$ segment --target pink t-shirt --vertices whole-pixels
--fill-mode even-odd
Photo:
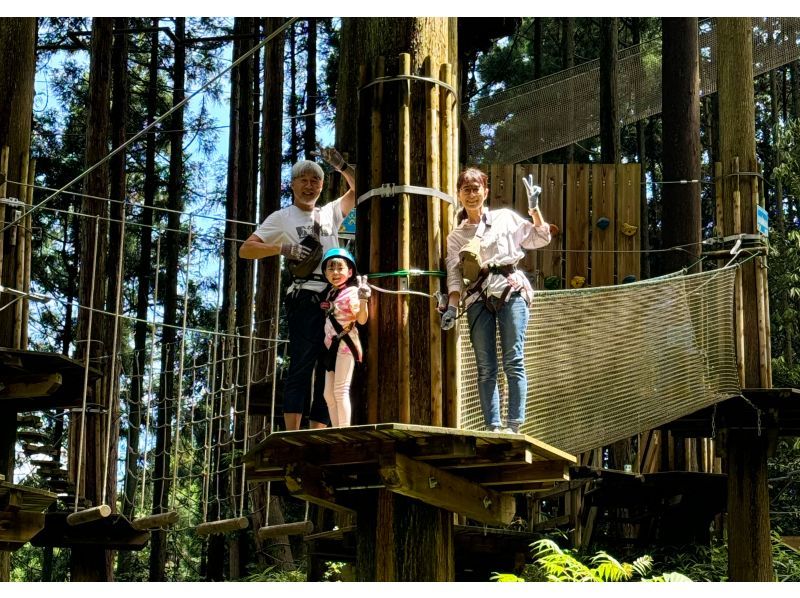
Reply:
[[[333,316],[344,329],[351,323],[355,321],[360,310],[360,301],[358,297],[358,288],[355,286],[346,286],[340,290],[332,302],[333,310]],[[337,333],[328,317],[326,317],[325,324],[325,346],[330,348],[333,339]],[[348,333],[359,353],[355,358],[360,359],[361,347],[358,332],[355,326]],[[346,342],[340,341],[338,349],[339,352],[349,353],[351,352]]]

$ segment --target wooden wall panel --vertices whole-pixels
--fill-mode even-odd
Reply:
[[[566,286],[569,287],[574,277],[581,277],[588,283],[588,251],[589,234],[588,230],[589,222],[589,167],[584,164],[568,164],[567,169],[567,190],[565,215],[566,219],[566,245],[568,249],[566,263]]]
[[[617,219],[615,224],[617,248],[620,252],[617,256],[617,283],[621,283],[627,275],[634,275],[638,281],[641,273],[640,262],[640,199],[641,193],[639,164],[623,164],[617,166]],[[631,236],[623,234],[626,225],[636,227],[636,233]]]
[[[591,258],[591,272],[590,281],[592,286],[605,286],[614,284],[615,215],[616,173],[614,164],[593,164],[591,168],[592,188],[590,228]],[[611,222],[606,229],[602,229],[597,223],[600,218],[606,218]]]

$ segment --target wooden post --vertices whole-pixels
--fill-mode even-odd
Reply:
[[[440,128],[441,138],[441,169],[442,173],[441,188],[452,197],[457,197],[455,186],[457,178],[457,160],[455,159],[457,143],[457,128],[456,121],[457,99],[448,90],[440,88],[440,113],[442,124]],[[446,398],[444,426],[458,427],[460,387],[458,381],[458,373],[460,369],[460,335],[447,333],[444,337],[445,351],[445,370],[443,376],[444,391]],[[446,240],[452,229],[457,206],[447,205],[442,216],[442,243],[446,250]],[[444,64],[440,69],[440,80],[449,85],[453,84],[452,65]],[[446,280],[443,285],[444,293],[448,294]]]
[[[431,301],[429,305],[429,330],[431,389],[431,407],[430,424],[436,426],[443,426],[442,377],[442,332],[436,303]],[[441,189],[440,175],[439,88],[433,84],[427,84],[426,103],[426,151],[427,157],[426,172],[427,186],[434,189]],[[428,218],[428,251],[427,270],[436,272],[442,265],[441,208],[439,198],[429,197],[427,206]],[[434,276],[429,276],[428,289],[429,294],[433,295],[440,290],[440,280]],[[432,60],[429,55],[424,61],[424,75],[429,78],[434,78]]]
[[[272,525],[260,528],[257,532],[258,538],[262,540],[283,536],[296,535],[307,535],[312,533],[314,529],[314,524],[310,521],[302,521],[278,525]]]
[[[153,529],[162,529],[175,524],[179,520],[179,515],[177,511],[170,511],[163,513],[155,514],[137,519],[131,522],[131,526],[135,529],[141,531]]]
[[[4,146],[0,152],[0,198],[6,198],[8,186],[7,182],[9,162],[9,146]],[[2,282],[4,250],[4,239],[6,232],[0,232],[0,282]],[[0,204],[0,231],[5,227],[5,216],[7,208],[5,204]]]
[[[90,508],[72,513],[67,516],[66,521],[69,526],[74,526],[106,518],[111,514],[111,507],[107,505],[98,505],[100,506]]]
[[[383,84],[378,84],[372,87],[373,93],[371,109],[371,142],[372,154],[370,180],[372,188],[378,188],[382,183],[382,158],[381,129],[383,102]],[[381,202],[376,198],[370,203],[370,255],[369,266],[371,272],[378,272],[380,268],[380,242]],[[374,355],[371,360],[372,366],[368,368],[367,395],[367,417],[368,423],[378,423],[379,368],[380,356]],[[381,340],[378,313],[378,295],[374,293],[371,300],[370,311],[372,315],[368,321],[369,346],[377,349],[380,345]],[[375,77],[383,77],[385,70],[385,61],[383,56],[376,58],[375,71]]]
[[[397,317],[399,326],[398,343],[398,391],[399,419],[400,423],[411,423],[410,389],[410,344],[408,314],[409,310],[409,295],[397,295]],[[411,85],[410,81],[400,81],[399,107],[398,156],[399,185],[409,185],[411,173],[411,132],[410,127]],[[408,270],[410,266],[410,196],[404,193],[399,195],[398,225],[398,270]],[[402,53],[400,57],[399,75],[411,75],[411,54]],[[408,287],[408,279],[398,278],[400,287]]]
[[[16,224],[11,233],[12,245],[16,247],[14,278],[13,287],[19,291],[23,292],[24,272],[26,259],[25,252],[26,247],[25,234],[25,228],[26,218],[21,216],[26,208],[20,207],[14,210]],[[21,344],[22,334],[22,305],[26,298],[19,298],[14,307],[14,330],[13,337],[15,345],[21,348],[26,348]],[[30,156],[26,153],[21,156],[20,184],[18,186],[19,199],[26,204],[27,192],[26,185],[30,163]]]
[[[755,109],[753,91],[753,36],[750,18],[745,17],[716,18],[718,61],[717,74],[719,105],[722,202],[726,227],[723,234],[755,233],[755,218],[757,191],[752,173],[758,170],[755,148]],[[773,581],[769,517],[769,499],[767,489],[767,432],[756,425],[756,430],[727,429],[725,444],[728,468],[728,572],[730,581]],[[756,263],[752,260],[741,265],[737,272],[737,362],[743,387],[770,387],[759,361],[765,356],[769,360],[768,347],[761,347],[762,336],[759,332],[759,314],[763,297],[757,281],[759,274]]]
[[[24,261],[22,285],[19,290],[27,293],[30,292],[32,252],[32,216],[29,211],[24,220],[25,254],[26,258]],[[20,347],[24,349],[27,348],[28,340],[28,325],[29,309],[30,303],[27,297],[21,301],[21,314],[20,318],[21,322]],[[33,186],[35,182],[36,159],[31,159],[28,171],[28,184],[26,196],[27,211],[33,204]]]
[[[196,526],[195,531],[200,536],[205,536],[213,534],[219,534],[247,529],[249,525],[249,520],[245,517],[235,518],[203,523]]]

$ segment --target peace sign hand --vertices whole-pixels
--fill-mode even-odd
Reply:
[[[371,296],[371,289],[367,281],[367,276],[365,275],[363,276],[358,276],[356,277],[358,288],[358,296],[359,300],[368,300]]]
[[[528,200],[528,204],[529,210],[534,210],[538,209],[538,203],[539,197],[542,191],[542,188],[534,184],[533,175],[529,174],[527,177],[523,177],[522,181],[525,187]]]

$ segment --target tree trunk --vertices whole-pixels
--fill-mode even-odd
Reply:
[[[299,101],[297,95],[297,57],[296,38],[297,24],[293,24],[290,28],[288,37],[289,45],[289,81],[290,87],[288,107],[288,112],[290,129],[289,144],[289,160],[292,165],[298,160],[299,154],[298,150],[299,144],[299,136],[297,128],[297,109]]]
[[[672,251],[662,254],[665,272],[674,272],[699,262],[700,254],[701,228],[701,204],[699,183],[673,184],[669,182],[683,180],[694,181],[700,179],[700,131],[698,23],[696,17],[662,18],[663,29],[662,89],[669,90],[669,101],[663,102],[662,112],[663,126],[663,175],[665,183],[662,188],[663,205],[662,220],[662,240],[664,248],[683,246],[689,251]],[[699,271],[696,265],[693,272]]]
[[[267,44],[264,51],[264,90],[261,111],[262,126],[261,137],[262,166],[260,171],[259,222],[281,207],[281,169],[282,159],[284,62],[283,57],[284,35],[280,34]],[[279,333],[279,321],[276,317],[280,299],[280,262],[278,256],[258,260],[255,308],[255,329],[257,338],[276,339]],[[276,377],[276,360],[277,346],[275,342],[266,341],[254,344],[255,360],[253,371],[253,383],[264,383],[270,394]],[[261,484],[252,490],[254,529],[261,527],[268,521],[272,524],[283,523],[283,516],[279,500],[273,497],[268,506],[267,484]],[[295,568],[289,541],[279,547],[278,567],[284,570],[291,570]],[[253,434],[267,426],[268,432],[273,423],[264,417],[251,417],[250,422]],[[265,33],[268,37],[281,25],[282,19],[268,16],[265,20]],[[263,542],[255,536],[259,556],[263,551]]]
[[[601,162],[607,164],[615,164],[619,162],[620,154],[619,124],[617,90],[617,81],[618,21],[617,17],[602,17],[600,21],[600,122]]]
[[[245,240],[252,231],[256,210],[255,189],[253,185],[253,148],[257,146],[257,129],[252,126],[256,120],[252,98],[253,82],[256,77],[254,56],[252,56],[237,66],[239,93],[238,130],[239,136],[236,174],[238,181],[228,181],[229,189],[233,185],[238,190],[236,202],[237,211],[235,217],[239,222],[236,239]],[[250,340],[252,320],[254,270],[255,264],[250,260],[236,259],[236,317],[238,374],[235,412],[243,415],[236,418],[233,447],[234,452],[243,453],[249,381],[252,363]],[[247,532],[237,532],[229,537],[229,552],[230,556],[229,579],[238,579],[245,575],[248,562],[248,551],[239,549]],[[245,487],[242,482],[243,468],[235,468],[231,470],[230,495],[233,509],[238,509],[246,504],[239,498]],[[245,54],[254,47],[255,17],[242,18],[240,32],[243,37],[239,52]]]
[[[21,182],[23,162],[30,153],[31,119],[34,93],[35,53],[37,30],[36,17],[26,18],[0,18],[0,56],[4,57],[0,62],[0,124],[0,148],[9,147],[8,180]],[[16,242],[19,229],[17,225],[7,226],[15,216],[15,210],[0,203],[0,284],[16,290]],[[0,472],[8,481],[13,480],[16,430],[16,411],[0,406]],[[14,334],[16,309],[3,309],[13,297],[2,292],[0,299],[0,346],[20,348],[20,338]],[[8,581],[10,574],[9,554],[0,550],[0,581]],[[24,188],[8,182],[5,194],[10,197],[23,197]]]
[[[114,20],[115,33],[112,50],[112,96],[111,119],[111,146],[117,148],[127,141],[126,128],[129,105],[128,70],[128,34],[119,32],[128,28],[128,18],[120,17]],[[113,272],[118,269],[124,246],[124,231],[122,223],[128,215],[125,208],[127,183],[126,152],[121,152],[110,159],[110,196],[113,201],[110,205],[111,220],[109,238],[120,242],[110,243],[106,266],[108,271]],[[141,422],[140,405],[129,392],[127,399],[128,407],[128,422],[126,436],[126,451],[123,489],[122,512],[129,520],[134,518],[134,500],[139,474],[138,456],[139,430]],[[120,314],[121,308],[116,299],[120,291],[117,278],[113,277],[109,279],[106,301],[107,311]],[[135,561],[129,551],[122,551],[119,556],[116,575],[124,579],[128,579]]]
[[[78,343],[78,359],[92,359],[103,372],[103,378],[95,384],[93,401],[101,406],[98,412],[81,414],[75,418],[70,435],[70,471],[76,476],[77,494],[84,496],[94,504],[115,504],[116,472],[116,435],[108,429],[106,409],[116,410],[116,398],[108,394],[116,368],[110,362],[112,320],[101,313],[90,314],[89,308],[102,310],[106,294],[108,274],[105,270],[105,257],[108,249],[108,204],[99,198],[107,197],[110,191],[108,162],[86,176],[81,210],[84,217],[81,223],[81,263],[79,294]],[[113,18],[96,18],[92,20],[91,54],[86,132],[86,167],[102,161],[109,152],[109,135]],[[71,549],[70,565],[72,581],[113,581],[113,553],[99,544]],[[108,452],[103,444],[104,432],[112,434]],[[112,430],[118,430],[112,417]]]
[[[646,173],[647,157],[645,131],[647,119],[636,121],[636,146],[641,166],[640,171],[641,197],[640,202],[640,221],[642,257],[641,262],[641,280],[650,278],[649,208],[647,195],[645,191],[647,178]],[[641,44],[642,17],[632,17],[632,29],[633,45]]]
[[[355,18],[343,20],[341,64],[338,83],[337,132],[357,124],[357,186],[360,193],[385,181],[428,186],[423,94],[416,87],[409,101],[408,120],[409,138],[403,137],[404,126],[399,114],[404,92],[416,84],[402,82],[383,85],[384,103],[379,107],[381,122],[380,148],[372,146],[373,134],[364,113],[357,117],[358,104],[356,95],[361,64],[371,71],[378,56],[385,56],[385,74],[393,77],[401,70],[400,52],[409,52],[409,74],[422,74],[424,62],[429,55],[434,76],[438,78],[440,64],[449,63],[457,73],[456,18]],[[378,491],[379,505],[373,518],[359,511],[357,537],[364,546],[358,547],[358,578],[381,580],[452,580],[452,513],[382,491]],[[431,424],[434,411],[434,397],[441,392],[441,382],[437,388],[428,359],[409,359],[408,355],[429,355],[432,340],[430,306],[422,302],[404,303],[402,297],[396,300],[376,301],[369,316],[381,322],[381,350],[369,342],[365,355],[367,369],[376,367],[381,373],[381,394],[377,403],[377,422],[406,421],[417,424]],[[381,200],[379,235],[373,236],[364,231],[357,236],[358,258],[365,272],[369,255],[378,250],[380,271],[389,272],[403,268],[405,263],[417,264],[428,263],[428,204],[432,199],[404,203],[401,198]],[[415,241],[411,247],[400,248],[401,228],[414,231]],[[371,207],[366,204],[361,207],[357,227],[361,227]],[[409,340],[405,348],[393,340],[383,343],[382,339],[398,339],[403,336]],[[376,495],[365,496],[365,505],[373,502]],[[352,147],[344,143],[343,148],[350,151]],[[441,155],[443,164],[449,158]],[[374,558],[369,555],[374,546]]]
[[[174,416],[176,360],[178,313],[178,283],[179,259],[183,236],[180,232],[180,214],[183,210],[183,168],[184,110],[180,107],[171,115],[169,129],[170,156],[167,186],[167,227],[165,243],[165,276],[164,307],[161,355],[161,382],[159,386],[157,420],[160,431],[163,425],[164,433],[158,437],[163,444],[163,453],[157,468],[163,471],[164,480],[152,503],[152,514],[160,514],[171,510],[169,499],[171,484],[169,479],[171,466],[172,438],[172,420]],[[185,36],[185,17],[177,17],[175,21],[175,36],[178,41],[175,45],[172,74],[173,84],[172,106],[176,106],[184,100],[185,94],[186,49],[183,43]],[[150,581],[166,581],[165,571],[167,558],[167,535],[165,531],[157,530],[151,532]]]
[[[22,156],[29,156],[34,86],[36,36],[37,32],[36,17],[24,18],[0,18],[0,56],[5,57],[0,62],[0,96],[3,100],[0,104],[0,148],[10,147],[9,158],[8,179],[16,181],[21,181]],[[2,231],[14,214],[14,210],[0,204],[0,284],[16,289],[16,248],[12,241],[17,235],[18,227],[14,226]],[[0,472],[9,480],[13,479],[16,426],[16,412],[0,406]],[[0,346],[19,348],[19,339],[14,339],[16,309],[6,309],[0,312]],[[0,582],[10,580],[10,553],[0,550]],[[21,188],[9,183],[6,192],[8,196],[21,197]],[[3,292],[0,296],[0,310],[11,300],[11,296]]]
[[[307,62],[306,109],[304,139],[304,151],[306,159],[312,159],[311,153],[314,149],[316,144],[316,113],[318,96],[317,71],[317,19],[309,18],[307,24],[308,29],[307,40]]]
[[[737,172],[756,172],[755,133],[752,57],[752,32],[749,18],[717,18],[719,119],[720,123],[720,150],[722,166],[723,231],[728,235],[739,232],[754,233],[755,197],[757,189],[753,184],[755,177],[751,175],[737,175]],[[773,581],[769,520],[769,503],[766,485],[767,481],[765,436],[756,434],[754,430],[728,430],[728,463],[729,577],[731,581]],[[744,355],[739,356],[741,382],[743,387],[770,387],[770,381],[764,377],[759,358],[762,351],[769,360],[769,348],[761,347],[757,325],[758,317],[744,317],[743,329],[737,328],[737,337],[744,337]],[[741,265],[736,299],[746,314],[757,314],[764,298],[757,294],[756,278],[758,274],[754,261]],[[737,214],[734,199],[735,192],[741,195],[741,207]]]

